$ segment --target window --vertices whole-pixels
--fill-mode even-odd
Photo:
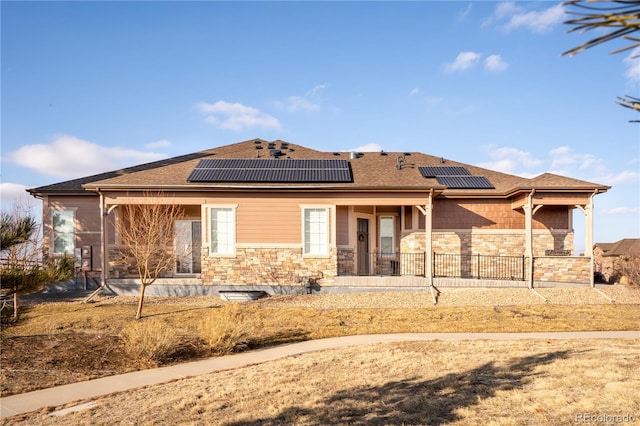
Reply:
[[[394,246],[395,248],[394,239],[395,231],[394,220],[394,216],[380,216],[380,249],[381,253],[386,254],[390,254],[394,253]]]
[[[306,208],[303,210],[304,224],[304,254],[313,255],[328,255],[328,250],[329,233],[328,226],[328,209],[324,208]]]
[[[201,273],[200,247],[201,235],[201,221],[197,220],[178,220],[175,224],[175,243],[176,265],[176,272],[186,274]]]
[[[72,255],[74,254],[75,244],[74,219],[74,210],[57,210],[52,213],[53,231],[53,255],[61,255],[65,254]]]
[[[210,238],[210,254],[234,254],[235,250],[235,209],[229,207],[221,208],[215,207],[210,209],[210,227],[211,231]]]

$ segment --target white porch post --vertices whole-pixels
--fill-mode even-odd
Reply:
[[[594,207],[593,198],[598,192],[596,191],[590,196],[589,201],[584,207],[576,205],[585,215],[585,255],[590,259],[590,276],[589,280],[591,287],[595,287],[594,272],[593,235],[593,213]]]
[[[433,190],[431,190],[429,194],[427,203],[425,207],[425,275],[427,279],[427,283],[431,288],[433,285],[433,252],[432,229],[433,194]]]
[[[522,206],[525,214],[525,257],[529,259],[529,273],[527,278],[528,282],[528,288],[533,289],[534,274],[533,242],[533,228],[532,224],[533,214],[533,196],[536,190],[532,190],[530,194],[527,197],[527,202]]]

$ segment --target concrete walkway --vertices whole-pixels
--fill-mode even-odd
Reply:
[[[266,362],[285,357],[316,351],[360,345],[391,342],[437,340],[447,341],[468,340],[561,339],[607,339],[611,338],[640,339],[640,331],[604,331],[606,332],[500,333],[424,333],[361,335],[314,340],[288,344],[231,355],[212,358],[165,367],[134,372],[65,385],[6,397],[0,399],[0,418],[3,418],[36,410],[45,407],[56,407],[76,401],[86,400],[116,392],[120,392],[179,379]],[[90,407],[91,403],[85,404],[58,411],[59,415],[68,412]]]

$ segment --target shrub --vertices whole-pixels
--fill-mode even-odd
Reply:
[[[201,321],[199,324],[200,335],[214,354],[222,355],[243,350],[247,348],[250,338],[254,331],[255,325],[247,310],[243,310],[242,306],[236,303],[232,303],[224,306],[220,309]]]
[[[135,322],[131,323],[121,330],[120,337],[124,345],[125,352],[130,356],[151,365],[157,365],[168,359],[171,354],[176,350],[178,343],[178,337],[174,329],[159,321],[152,320],[152,321]]]

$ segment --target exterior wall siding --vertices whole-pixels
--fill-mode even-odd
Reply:
[[[578,283],[582,283],[586,284],[590,283],[591,265],[591,261],[589,257],[567,257],[561,256],[557,257],[553,256],[543,256],[534,258],[534,281],[557,282]]]

